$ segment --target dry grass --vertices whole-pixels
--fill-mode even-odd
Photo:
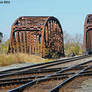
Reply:
[[[9,55],[5,54],[0,54],[0,66],[4,66],[14,64],[24,63],[28,62],[36,64],[36,63],[40,63],[44,62],[53,61],[52,59],[44,59],[39,56],[31,55],[20,53],[16,53],[18,54],[7,54]]]

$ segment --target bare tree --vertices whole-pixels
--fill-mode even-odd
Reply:
[[[77,55],[81,53],[82,53],[83,49],[82,46],[83,48],[83,36],[81,34],[77,34],[73,35],[70,34],[66,31],[64,31],[64,41],[65,53],[68,54],[75,53],[75,55]]]

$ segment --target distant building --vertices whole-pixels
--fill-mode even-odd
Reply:
[[[0,31],[0,44],[2,41],[3,35]]]

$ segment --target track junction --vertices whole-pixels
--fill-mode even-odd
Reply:
[[[12,69],[0,72],[0,92],[31,92],[62,92],[66,92],[66,89],[65,89],[68,84],[77,79],[85,77],[89,78],[89,76],[92,76],[92,59],[89,60],[87,59],[92,57],[90,56],[80,56],[76,57],[67,59],[58,60],[50,62],[37,64],[25,67],[18,68],[16,69]]]

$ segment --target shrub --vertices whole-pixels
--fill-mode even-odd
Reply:
[[[0,53],[7,53],[8,52],[9,42],[9,38],[7,41],[2,43],[1,45],[0,43]]]

